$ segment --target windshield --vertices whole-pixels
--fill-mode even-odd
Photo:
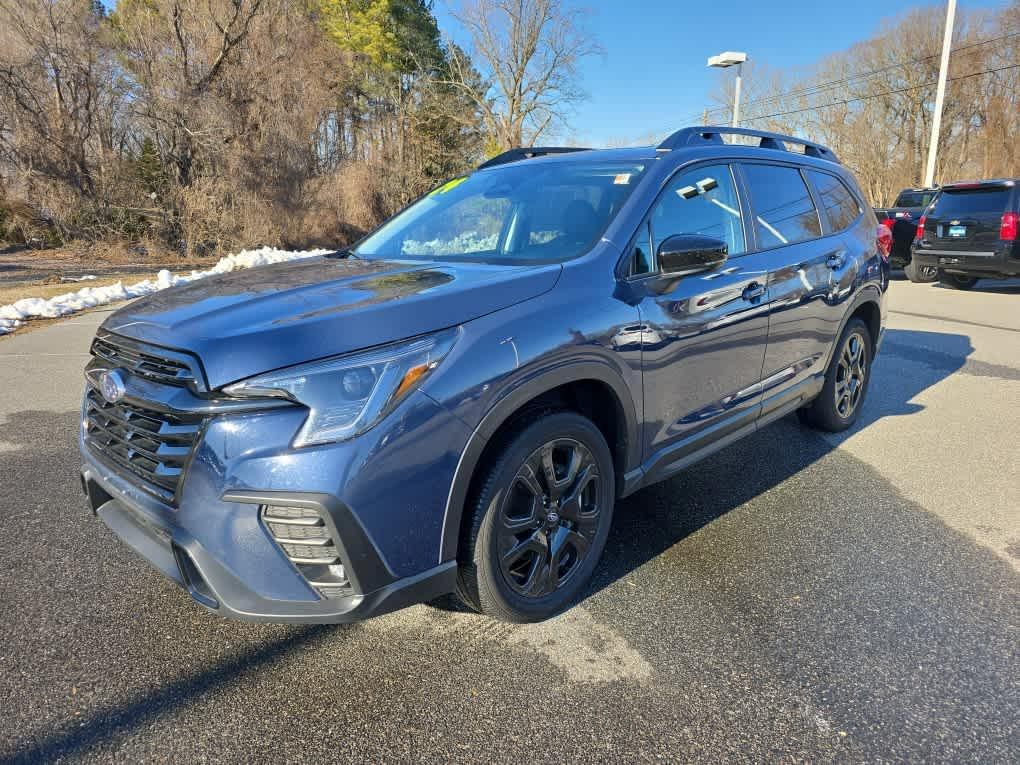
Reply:
[[[926,207],[930,202],[935,192],[923,192],[912,191],[908,192],[901,192],[894,203],[893,207],[900,207],[917,208]]]
[[[354,249],[359,258],[471,259],[494,263],[553,262],[573,258],[591,249],[632,191],[644,167],[629,162],[571,162],[531,164],[525,163],[503,166],[453,179],[434,190],[383,225]]]

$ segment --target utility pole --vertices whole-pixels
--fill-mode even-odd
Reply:
[[[933,186],[940,132],[944,98],[954,26],[956,5],[956,0],[948,0],[947,11],[934,110],[931,134],[924,180],[924,186],[929,187]]]

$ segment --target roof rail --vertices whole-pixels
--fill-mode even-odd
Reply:
[[[683,147],[707,143],[718,144],[723,143],[722,135],[740,135],[759,138],[759,148],[788,150],[785,144],[790,143],[798,144],[804,146],[804,154],[838,163],[838,159],[832,150],[825,146],[809,140],[768,131],[745,128],[718,126],[695,126],[681,129],[669,136],[657,147],[657,151],[669,151]]]
[[[554,154],[591,150],[586,147],[518,147],[504,152],[479,165],[476,169],[482,169],[516,161]]]

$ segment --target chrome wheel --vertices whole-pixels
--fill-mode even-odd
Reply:
[[[499,517],[498,540],[499,567],[505,581],[514,592],[529,598],[540,598],[564,586],[580,568],[593,543],[602,517],[602,503],[608,500],[601,496],[598,466],[593,454],[575,439],[559,438],[548,442],[533,452],[519,468],[503,499]]]
[[[836,411],[841,418],[848,419],[855,411],[863,395],[867,372],[867,344],[864,337],[858,332],[853,332],[849,336],[843,346],[836,371],[834,393]]]
[[[933,266],[923,266],[919,267],[918,271],[923,280],[928,281],[935,281],[937,277],[937,268]]]

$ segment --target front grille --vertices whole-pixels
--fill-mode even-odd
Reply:
[[[86,394],[84,424],[84,436],[86,444],[101,457],[128,471],[140,486],[166,502],[173,503],[185,466],[198,439],[201,427],[201,418],[193,415],[183,416],[167,414],[125,401],[112,404],[104,400],[100,393],[90,386]]]
[[[125,339],[109,334],[99,336],[93,341],[92,352],[94,356],[107,362],[114,367],[122,368],[140,377],[168,384],[182,386],[196,383],[197,377],[195,370],[186,358],[172,358],[172,352],[159,350],[158,352],[148,351],[141,346]]]

